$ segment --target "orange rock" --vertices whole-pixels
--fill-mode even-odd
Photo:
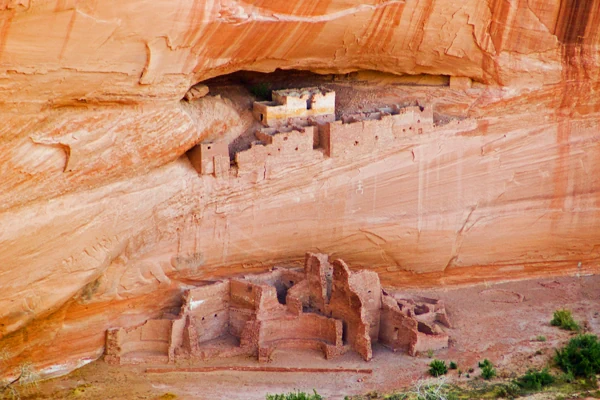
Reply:
[[[435,1],[317,1],[302,7],[296,1],[216,2],[111,0],[70,2],[21,0],[0,2],[0,345],[9,351],[8,370],[30,360],[47,375],[62,374],[101,355],[106,328],[138,325],[176,305],[181,286],[189,282],[301,261],[305,250],[325,251],[379,273],[383,285],[423,286],[480,283],[487,280],[598,272],[600,204],[599,118],[600,108],[600,2]],[[272,71],[278,68],[344,73],[364,69],[403,74],[457,76],[484,84],[465,92],[442,87],[412,88],[401,96],[403,101],[428,100],[436,111],[462,117],[419,134],[388,136],[386,146],[369,142],[369,151],[349,151],[347,157],[330,158],[318,148],[295,164],[261,162],[263,179],[234,179],[198,175],[184,154],[199,142],[238,138],[253,126],[251,109],[210,95],[191,102],[179,102],[196,82],[240,70]],[[375,95],[383,101],[399,88],[391,85]],[[226,160],[222,155],[213,172],[225,176]]]

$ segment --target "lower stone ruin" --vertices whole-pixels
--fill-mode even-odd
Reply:
[[[330,263],[326,254],[306,253],[304,270],[275,268],[269,272],[225,280],[188,290],[184,293],[183,304],[178,315],[166,314],[163,319],[149,320],[142,325],[132,328],[114,328],[107,331],[105,361],[112,364],[151,363],[164,363],[185,360],[203,360],[241,355],[254,356],[260,361],[269,361],[275,349],[290,348],[310,348],[319,350],[329,359],[353,349],[366,360],[372,359],[372,343],[378,342],[395,351],[405,351],[412,355],[425,351],[448,347],[448,336],[439,325],[451,327],[442,301],[418,297],[407,298],[390,294],[382,290],[377,273],[367,270],[351,271],[344,261],[338,259]]]

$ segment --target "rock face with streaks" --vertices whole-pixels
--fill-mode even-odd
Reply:
[[[224,1],[140,0],[0,0],[0,319],[0,344],[4,360],[2,374],[10,375],[21,362],[30,361],[46,375],[62,374],[102,355],[106,328],[137,325],[178,307],[181,293],[194,283],[273,265],[291,265],[302,260],[305,250],[327,252],[357,266],[377,271],[384,286],[426,286],[598,271],[600,205],[600,0],[463,1],[431,0]],[[427,74],[450,80],[450,86],[429,87],[393,85],[371,88],[362,81],[333,80],[340,112],[356,112],[353,103],[429,104],[440,128],[421,135],[409,135],[390,147],[376,147],[352,157],[311,157],[289,165],[266,180],[242,179],[231,174],[218,178],[196,172],[185,153],[202,141],[235,143],[258,126],[252,115],[252,97],[247,93],[214,92],[189,102],[181,100],[195,83],[241,70],[271,72],[278,68],[337,74],[368,70],[397,74]],[[470,123],[467,128],[443,129],[447,118]]]

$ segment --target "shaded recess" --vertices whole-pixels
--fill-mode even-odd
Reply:
[[[247,153],[253,149],[258,151],[257,145],[271,145],[281,139],[280,134],[288,133],[296,139],[291,155],[301,155],[303,147],[319,149],[328,156],[332,156],[333,143],[328,140],[330,136],[327,124],[340,122],[344,135],[337,135],[341,140],[334,145],[341,149],[346,146],[346,141],[358,148],[363,148],[362,133],[357,131],[358,125],[349,125],[363,121],[375,121],[362,127],[358,130],[386,130],[376,123],[387,115],[397,116],[404,114],[407,118],[394,124],[404,124],[402,134],[425,133],[431,130],[426,126],[418,126],[427,120],[429,125],[442,126],[454,119],[435,112],[420,92],[420,99],[411,88],[418,86],[428,86],[436,90],[468,90],[471,86],[471,79],[463,77],[431,76],[400,76],[369,71],[363,71],[342,75],[320,75],[304,71],[278,70],[269,74],[243,71],[202,82],[194,86],[186,96],[187,102],[193,105],[195,94],[210,92],[211,97],[235,102],[241,115],[251,113],[252,122],[247,125],[244,131],[232,136],[227,126],[189,151],[188,156],[198,172],[204,175],[226,176],[230,166],[237,169],[238,177],[242,172],[241,163],[254,163],[257,154]],[[274,146],[272,150],[262,149],[265,157],[284,150],[281,146]],[[294,132],[301,132],[303,136],[314,135],[313,145],[296,136]],[[407,112],[411,112],[423,113],[424,119],[417,116],[413,122]],[[393,96],[393,90],[403,87],[404,97]],[[372,87],[381,92],[383,96],[374,94]],[[374,133],[374,141],[383,138]]]

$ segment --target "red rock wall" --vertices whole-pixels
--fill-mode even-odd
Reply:
[[[600,2],[595,0],[507,2],[499,0],[477,1],[354,2],[320,1],[304,8],[289,0],[247,4],[133,0],[27,1],[0,3],[0,255],[0,346],[10,350],[9,369],[29,360],[42,369],[61,363],[60,374],[101,355],[105,329],[116,326],[136,326],[176,305],[180,288],[189,279],[201,280],[303,259],[306,250],[334,253],[352,264],[376,269],[385,285],[434,286],[598,271],[600,163],[599,156]],[[325,72],[346,72],[357,69],[464,76],[491,85],[464,93],[445,88],[427,91],[412,87],[410,96],[436,103],[436,107],[478,120],[476,126],[458,134],[451,130],[406,139],[401,147],[338,161],[323,159],[258,186],[242,181],[228,186],[210,177],[201,178],[182,155],[201,140],[240,128],[241,114],[219,101],[201,99],[204,113],[196,113],[177,103],[194,82],[240,69],[270,71],[276,68],[297,68]]]

